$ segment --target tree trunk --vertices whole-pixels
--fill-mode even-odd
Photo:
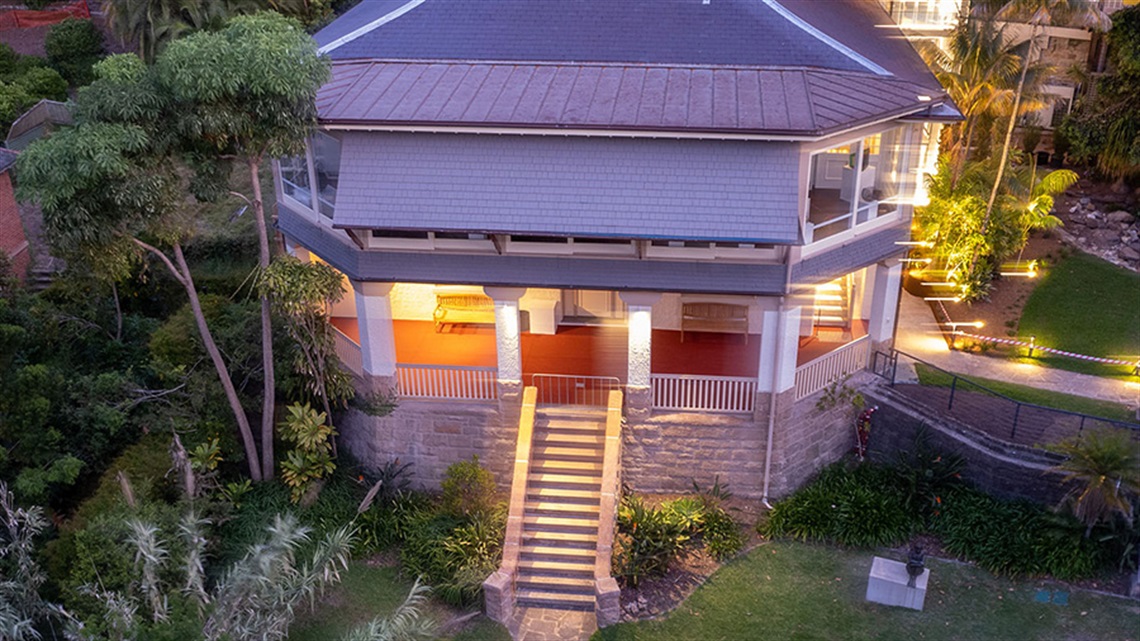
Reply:
[[[260,297],[261,315],[261,335],[263,351],[263,366],[264,376],[261,435],[261,455],[262,475],[264,479],[274,478],[274,433],[275,387],[274,354],[272,339],[272,322],[270,304],[267,296],[263,295]],[[268,268],[271,259],[269,242],[260,182],[260,159],[251,158],[247,161],[253,193],[252,204],[258,232],[259,248],[259,265],[262,270]]]
[[[111,285],[116,316],[116,327],[115,340],[121,343],[122,335],[123,318],[121,304],[116,284],[113,281]]]
[[[256,446],[248,420],[230,376],[226,365],[207,325],[194,283],[179,243],[174,243],[174,250],[177,267],[159,250],[136,239],[135,243],[153,253],[162,260],[187,292],[193,316],[204,346],[214,366],[238,425],[244,448],[251,477],[255,482],[262,479]]]

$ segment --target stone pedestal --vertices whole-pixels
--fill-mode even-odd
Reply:
[[[513,590],[513,580],[511,575],[499,569],[490,575],[483,583],[485,603],[485,614],[491,619],[504,625],[509,624],[513,616],[515,604]]]
[[[615,579],[609,576],[596,580],[595,589],[596,602],[595,609],[598,627],[606,627],[620,622],[621,614],[620,591]]]
[[[867,601],[917,610],[923,610],[930,570],[925,568],[922,574],[915,579],[915,587],[908,587],[909,576],[904,563],[873,556],[873,562],[869,577],[866,597]]]

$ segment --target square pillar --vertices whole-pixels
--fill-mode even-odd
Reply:
[[[354,281],[351,282],[354,293],[362,356],[362,366],[365,379],[372,391],[390,391],[396,388],[396,352],[390,294],[394,283]]]
[[[869,332],[874,347],[887,346],[893,341],[902,275],[902,264],[896,260],[875,264],[874,273],[874,287],[872,295]]]
[[[522,383],[519,300],[526,292],[526,288],[485,287],[484,292],[493,300],[496,338],[497,368],[497,379],[501,399],[504,395],[515,396],[521,393]]]
[[[652,307],[661,298],[661,294],[656,292],[620,292],[620,296],[627,306],[628,318],[628,340],[626,390],[626,402],[627,414],[634,418],[647,417],[652,407],[651,373]]]
[[[758,371],[758,393],[779,393],[795,387],[795,374],[800,332],[801,306],[786,306],[781,310],[764,311]],[[773,375],[778,353],[780,370]]]

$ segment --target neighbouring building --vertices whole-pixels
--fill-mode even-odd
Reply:
[[[0,250],[8,260],[13,275],[21,281],[26,277],[31,260],[29,248],[19,213],[10,171],[16,161],[17,153],[0,147]]]
[[[315,36],[332,61],[332,78],[318,95],[319,129],[304,155],[277,164],[278,226],[294,256],[326,262],[344,274],[349,295],[330,310],[340,356],[367,389],[396,395],[397,409],[383,418],[352,410],[338,424],[345,445],[366,464],[411,460],[417,483],[436,484],[449,464],[476,454],[513,492],[502,570],[487,581],[488,612],[503,621],[516,603],[597,609],[601,623],[614,621],[616,589],[608,572],[617,479],[640,491],[680,491],[718,478],[741,497],[782,496],[852,448],[851,406],[819,407],[824,388],[865,367],[874,348],[891,344],[913,208],[934,158],[937,123],[959,117],[946,95],[881,5],[853,0],[655,0],[649,1],[379,0],[358,5]]]

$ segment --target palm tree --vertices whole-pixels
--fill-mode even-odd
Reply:
[[[1070,502],[1074,513],[1086,526],[1086,537],[1094,526],[1118,513],[1131,523],[1133,516],[1132,499],[1140,494],[1140,444],[1124,430],[1105,429],[1086,433],[1083,439],[1074,438],[1048,448],[1068,458],[1051,469],[1062,474],[1064,483],[1074,483],[1074,487],[1065,497]]]
[[[1031,29],[1027,54],[1021,66],[1021,71],[1003,144],[1001,158],[986,209],[982,232],[988,228],[1008,158],[1013,132],[1019,115],[1030,64],[1037,56],[1037,40],[1046,26],[1063,25],[1105,31],[1111,27],[1111,19],[1090,0],[1005,0],[993,16],[997,20],[1022,22],[1030,25]],[[990,0],[981,3],[977,8],[983,12],[990,10],[997,2]]]
[[[153,62],[159,51],[172,40],[195,30],[218,28],[231,16],[254,12],[266,7],[266,0],[109,0],[103,4],[108,20],[116,36],[124,43],[133,43],[141,57],[149,63]]]

